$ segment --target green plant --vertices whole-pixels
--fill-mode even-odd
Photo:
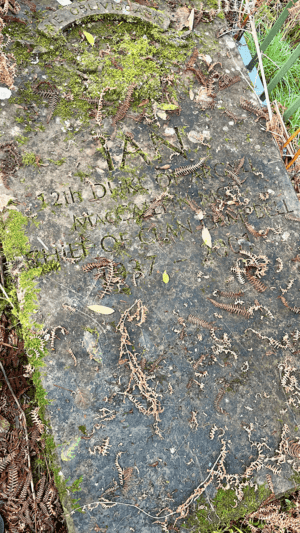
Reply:
[[[26,144],[28,142],[28,138],[24,136],[20,135],[18,136],[15,137],[15,138],[18,143],[22,145]]]
[[[66,160],[66,158],[62,158],[58,160],[54,160],[49,158],[48,161],[49,161],[54,164],[58,166],[59,166],[63,165]]]
[[[267,83],[269,83],[279,70],[286,62],[290,57],[292,53],[292,39],[288,36],[285,37],[284,32],[279,32],[262,55],[263,65]],[[298,59],[270,94],[270,101],[276,100],[286,108],[290,107],[299,96],[300,72],[300,59]],[[300,108],[289,118],[288,123],[291,134],[299,127],[300,117]],[[260,45],[269,31],[269,25],[262,20],[256,19],[256,25],[259,25],[260,31],[258,36]],[[256,53],[255,45],[252,36],[247,35],[246,40],[252,55]]]
[[[23,165],[28,166],[33,165],[37,166],[36,161],[36,155],[32,152],[25,152],[22,157],[22,161]]]

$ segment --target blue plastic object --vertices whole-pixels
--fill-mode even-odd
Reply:
[[[250,62],[252,58],[252,57],[245,39],[244,36],[237,43],[239,51],[243,61],[244,65],[247,66]],[[262,83],[257,70],[254,66],[253,68],[249,73],[250,78],[254,86],[255,93],[259,96],[264,92],[263,84]],[[263,103],[261,104],[266,105],[266,101],[265,100],[261,102]]]

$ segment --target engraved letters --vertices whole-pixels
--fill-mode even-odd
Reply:
[[[91,0],[85,4],[78,2],[74,2],[70,5],[65,7],[53,15],[49,15],[39,24],[38,29],[46,34],[49,33],[52,35],[56,33],[61,29],[67,28],[71,24],[84,17],[94,14],[113,14],[125,16],[135,16],[160,27],[165,30],[169,27],[170,21],[169,17],[167,15],[160,13],[159,16],[155,10],[144,6],[132,4],[127,5],[117,4],[113,1],[103,2]]]

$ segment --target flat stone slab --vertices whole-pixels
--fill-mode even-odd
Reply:
[[[54,14],[52,13],[41,22],[38,26],[39,30],[48,35],[54,35],[60,30],[65,29],[73,23],[90,16],[101,15],[106,15],[110,14],[119,16],[122,15],[136,17],[150,23],[158,26],[165,30],[169,27],[170,19],[164,13],[155,11],[156,10],[134,3],[126,4],[110,1],[90,0],[84,3],[80,2],[74,2],[60,10]]]
[[[103,120],[103,144],[95,139],[96,123],[82,128],[68,141],[66,134],[79,128],[75,118],[67,122],[55,117],[46,125],[47,109],[41,105],[34,110],[46,131],[29,132],[26,152],[35,152],[44,162],[39,166],[23,166],[9,178],[10,193],[18,202],[17,208],[32,221],[26,229],[31,248],[24,258],[29,268],[60,262],[60,270],[39,277],[38,311],[33,318],[48,330],[49,352],[42,381],[51,402],[48,409],[63,477],[73,481],[83,476],[79,505],[85,507],[85,514],[73,513],[69,518],[69,531],[89,533],[97,527],[109,531],[161,532],[157,519],[184,517],[199,485],[215,472],[204,494],[213,497],[219,482],[239,491],[247,485],[265,484],[270,474],[277,495],[295,486],[296,458],[278,451],[284,426],[288,425],[290,439],[297,440],[299,423],[298,292],[300,288],[298,260],[299,240],[299,211],[297,199],[274,142],[253,114],[240,107],[244,98],[255,104],[240,56],[228,36],[214,42],[219,23],[197,26],[194,44],[221,64],[222,73],[241,76],[241,81],[217,93],[214,109],[201,107],[198,82],[189,92],[189,78],[180,101],[181,111],[146,125],[127,116],[119,125],[116,136],[110,119]],[[1,127],[9,141],[20,137],[24,130],[13,121],[19,108],[8,100],[2,103]],[[27,76],[44,79],[38,65],[33,64]],[[101,305],[114,311],[110,314],[99,314],[91,307]],[[9,193],[1,183],[0,195]],[[222,457],[226,474],[221,471]]]

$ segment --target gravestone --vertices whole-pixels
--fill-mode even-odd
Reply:
[[[279,447],[287,424],[290,438],[296,441],[299,422],[298,364],[298,310],[299,270],[298,266],[299,214],[298,200],[271,135],[243,101],[258,106],[249,87],[247,74],[231,37],[214,38],[222,23],[217,19],[210,25],[200,23],[190,38],[194,39],[186,63],[197,46],[208,73],[215,69],[215,97],[181,63],[178,67],[182,84],[175,103],[152,101],[153,115],[137,122],[139,107],[112,125],[114,114],[84,122],[76,117],[51,116],[59,96],[72,103],[72,85],[55,89],[48,70],[40,65],[45,44],[31,44],[31,62],[20,67],[16,83],[19,95],[26,86],[50,80],[38,103],[3,100],[1,127],[7,141],[15,141],[25,164],[8,177],[9,192],[1,183],[1,193],[13,196],[17,209],[29,219],[25,232],[31,247],[22,257],[27,269],[43,267],[43,275],[38,278],[38,307],[33,319],[43,326],[48,348],[42,379],[49,401],[48,411],[63,477],[72,481],[83,478],[78,504],[86,513],[67,512],[70,532],[113,531],[160,532],[162,521],[184,518],[208,480],[205,496],[213,497],[218,485],[233,489],[239,506],[243,489],[266,484],[270,474],[276,494],[292,489],[298,461]],[[67,47],[71,23],[93,9],[93,2],[71,4],[39,22],[39,30],[62,30]],[[150,18],[165,29],[173,15],[166,6],[163,12]],[[131,3],[130,10],[141,18],[155,10]],[[109,8],[97,7],[96,14],[114,13],[124,5],[109,3]],[[102,306],[113,314],[99,314],[94,306]],[[24,114],[31,123],[29,128],[20,119]],[[172,75],[163,83],[172,88]],[[172,39],[183,40],[171,30]],[[89,83],[84,89],[88,98]]]

